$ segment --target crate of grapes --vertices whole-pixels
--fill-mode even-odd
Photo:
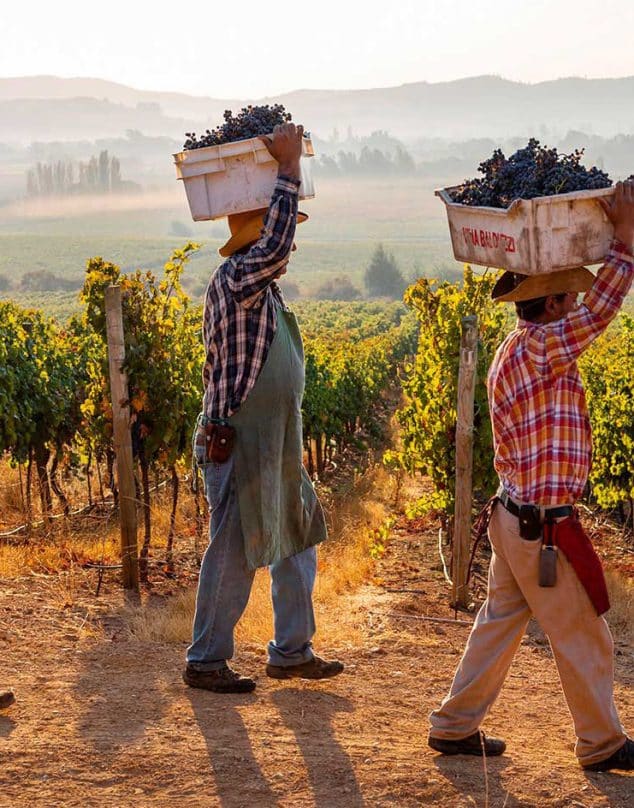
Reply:
[[[556,150],[543,148],[532,138],[526,147],[507,158],[498,150],[478,168],[484,177],[465,181],[462,185],[445,188],[435,191],[446,207],[454,256],[459,261],[530,274],[538,274],[602,262],[608,250],[614,230],[597,200],[614,194],[609,177],[597,168],[586,169],[580,162],[581,150],[569,155],[559,155]]]
[[[460,204],[452,200],[457,187],[435,191],[446,205],[454,257],[459,261],[529,274],[537,274],[600,263],[607,253],[613,232],[612,227],[596,200],[613,194],[613,189],[590,190],[524,200],[514,200],[507,209]]]
[[[273,126],[291,119],[280,104],[272,107],[246,107],[234,117],[229,109],[225,113],[225,124],[199,138],[190,133],[182,151],[174,155],[177,178],[183,181],[193,221],[213,220],[232,214],[268,207],[277,177],[277,163],[257,135],[271,133]],[[312,174],[313,147],[310,137],[305,135],[303,139],[303,153],[300,161],[301,179],[299,198],[303,200],[315,196]]]

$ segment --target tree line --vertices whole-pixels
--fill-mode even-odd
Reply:
[[[115,156],[110,156],[108,150],[102,150],[98,156],[93,155],[87,162],[81,161],[75,163],[70,160],[59,160],[47,162],[38,161],[35,166],[26,172],[26,189],[28,197],[37,197],[59,195],[70,195],[78,193],[107,193],[120,191],[137,185],[122,179],[120,160]]]
[[[412,173],[416,168],[413,158],[403,146],[397,145],[393,152],[363,145],[359,154],[351,150],[339,150],[335,156],[324,154],[319,155],[315,162],[315,173],[319,176],[403,176]]]

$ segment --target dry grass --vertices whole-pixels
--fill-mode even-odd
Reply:
[[[25,538],[22,543],[0,545],[0,578],[16,578],[32,572],[43,573],[65,571],[73,564],[86,560],[103,561],[107,563],[116,563],[118,557],[120,540],[117,525],[106,528],[98,526],[92,531],[85,530],[81,532],[71,529],[66,525],[59,525],[53,530],[30,541]]]
[[[20,488],[19,470],[16,468],[7,467],[2,480],[2,486],[0,494],[0,511],[4,520],[5,515],[14,514],[18,514],[22,517],[22,500]]]
[[[87,561],[115,564],[120,560],[120,536],[118,520],[110,505],[96,508],[91,512],[66,518],[58,513],[47,528],[42,526],[37,482],[33,482],[33,521],[37,526],[30,532],[22,531],[0,541],[0,577],[13,578],[30,573],[51,573],[67,571],[73,563],[80,564]],[[0,532],[26,523],[26,515],[21,497],[18,470],[4,461],[0,465]],[[160,555],[165,546],[170,524],[171,489],[163,485],[160,496],[153,494],[151,510],[152,522],[152,553]],[[183,537],[191,537],[194,520],[193,504],[182,483],[179,507],[177,511],[175,547],[179,546]],[[86,498],[85,482],[74,480],[64,485],[73,507],[82,506]],[[142,516],[139,510],[138,521],[138,541],[142,541]],[[54,510],[60,506],[54,499]]]
[[[327,638],[327,644],[354,643],[356,639],[354,626],[350,621],[342,619],[346,593],[351,593],[370,577],[374,563],[370,553],[374,539],[374,532],[389,516],[390,504],[394,497],[395,479],[379,464],[371,466],[364,474],[357,476],[350,494],[336,498],[327,505],[330,540],[320,547],[318,571],[314,596],[319,636]],[[192,590],[171,599],[167,603],[128,610],[127,618],[130,631],[140,639],[148,641],[181,642],[190,640],[196,593]],[[248,606],[237,628],[237,639],[246,645],[261,648],[271,638],[273,620],[269,589],[270,579],[267,570],[258,570]]]
[[[606,578],[610,599],[611,607],[606,617],[615,638],[622,641],[629,641],[634,640],[634,581],[625,577],[620,573],[612,571],[606,571]]]

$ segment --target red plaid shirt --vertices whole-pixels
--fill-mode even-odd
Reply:
[[[577,366],[577,358],[614,318],[630,288],[634,272],[634,259],[619,242],[613,242],[604,264],[578,309],[557,322],[541,324],[520,320],[498,349],[488,375],[488,394],[493,430],[496,470],[507,492],[516,501],[544,506],[553,506],[573,503],[582,495],[591,465],[591,432],[584,391]]]

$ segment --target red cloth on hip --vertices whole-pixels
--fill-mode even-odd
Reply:
[[[609,610],[610,606],[609,598],[601,561],[575,513],[559,522],[555,523],[553,533],[553,543],[559,547],[573,568],[580,582],[586,591],[599,616]]]

